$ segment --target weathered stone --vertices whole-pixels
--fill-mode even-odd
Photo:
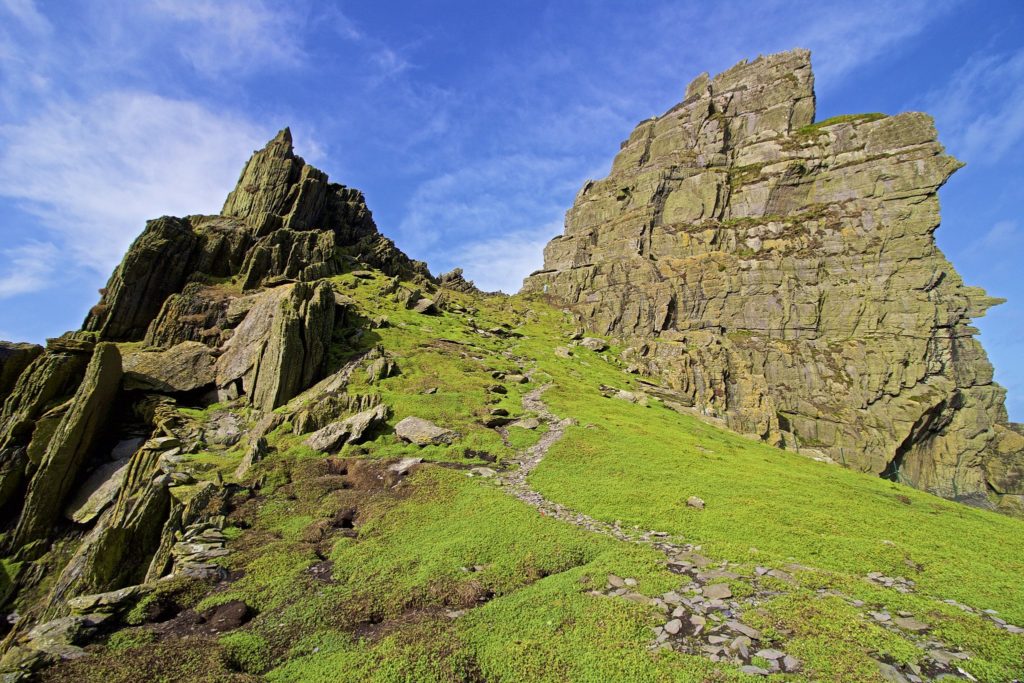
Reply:
[[[686,502],[687,506],[693,508],[700,510],[704,509],[705,505],[704,500],[696,496],[690,496]]]
[[[386,405],[380,404],[374,407],[350,417],[343,421],[330,424],[310,435],[305,441],[306,445],[318,451],[329,452],[335,451],[345,444],[357,443],[373,429],[387,419],[389,411]]]
[[[207,346],[199,342],[184,341],[164,351],[139,351],[127,353],[123,356],[124,386],[126,390],[136,389],[168,393],[193,391],[214,384],[216,377],[214,357]]]
[[[333,330],[335,306],[330,285],[326,281],[313,285],[300,283],[270,290],[261,295],[225,346],[225,351],[217,361],[217,383],[225,399],[245,395],[255,408],[270,412],[322,377]]]
[[[428,315],[437,313],[437,309],[434,301],[429,298],[421,298],[415,302],[411,308],[414,312]]]
[[[591,337],[587,337],[578,342],[580,346],[596,352],[604,351],[607,347],[607,343],[601,339]]]
[[[119,491],[128,461],[126,457],[125,459],[106,463],[98,467],[79,488],[78,491],[67,506],[64,514],[69,520],[81,524],[86,524],[91,522],[108,506],[114,501]]]
[[[413,416],[409,416],[400,421],[395,427],[396,436],[403,440],[419,446],[451,444],[458,436],[454,431],[442,428],[426,420]]]
[[[0,341],[0,403],[4,400],[12,391],[18,379],[24,371],[43,351],[42,347],[35,344]]]
[[[190,271],[191,256],[198,242],[198,237],[187,220],[167,216],[148,222],[144,231],[132,244],[122,262],[114,272],[103,291],[102,298],[86,318],[83,329],[100,333],[103,339],[120,340],[141,339],[168,296],[181,290]]]
[[[105,343],[97,345],[82,382],[75,394],[69,410],[62,418],[47,447],[41,463],[30,481],[21,515],[13,535],[16,545],[24,545],[35,540],[47,538],[55,521],[66,503],[66,498],[105,421],[119,387],[121,378],[121,356],[115,344]]]
[[[414,457],[404,458],[393,464],[388,467],[388,470],[397,474],[404,476],[410,473],[413,467],[423,462],[422,458]]]
[[[727,584],[719,583],[704,586],[702,590],[704,597],[711,599],[727,599],[732,596],[732,592]]]
[[[21,374],[0,411],[0,506],[4,506],[20,497],[25,481],[26,469],[30,461],[38,465],[66,409],[57,408],[69,399],[82,379],[89,358],[87,354],[72,352],[47,352],[35,359]]]
[[[259,437],[251,442],[238,466],[235,471],[235,478],[240,480],[246,477],[253,466],[262,460],[266,455],[268,451],[268,445],[265,438]]]
[[[911,617],[900,616],[893,619],[893,623],[900,628],[911,631],[925,631],[930,627],[925,623]]]
[[[185,284],[181,292],[170,295],[164,302],[160,310],[148,327],[143,342],[150,347],[169,348],[186,341],[200,342],[212,347],[220,346],[225,330],[239,321],[229,322],[228,313],[230,303],[234,300],[220,288],[196,282]]]
[[[992,369],[969,323],[999,301],[963,283],[932,238],[939,221],[937,190],[961,164],[943,152],[931,119],[924,114],[868,115],[814,124],[813,79],[808,51],[796,50],[741,63],[714,78],[703,75],[692,83],[683,102],[659,117],[642,122],[623,145],[606,179],[586,182],[567,216],[565,232],[546,245],[544,268],[525,280],[525,292],[546,292],[567,304],[589,331],[618,338],[628,347],[623,359],[641,374],[658,377],[682,398],[675,403],[699,415],[719,418],[736,431],[799,450],[812,449],[858,470],[888,476],[940,495],[981,501],[988,488],[1012,493],[1020,488],[1021,446],[1005,444],[998,462],[993,462],[999,430],[1006,422],[1003,389],[992,382]]]
[[[124,609],[140,596],[146,592],[141,585],[133,585],[104,593],[79,596],[68,600],[68,606],[73,614],[108,613],[115,613]]]

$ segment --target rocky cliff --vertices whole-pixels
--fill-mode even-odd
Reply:
[[[999,301],[965,284],[935,244],[933,234],[939,224],[938,190],[961,164],[942,150],[931,118],[922,113],[852,115],[815,123],[815,99],[809,51],[797,50],[743,62],[714,78],[702,74],[688,86],[684,100],[661,116],[641,122],[623,144],[606,179],[586,182],[567,215],[564,233],[546,245],[544,268],[526,279],[525,291],[544,292],[570,306],[587,329],[622,339],[634,370],[665,385],[659,390],[682,407],[724,420],[730,427],[773,443],[831,458],[851,468],[891,477],[946,497],[988,504],[987,494],[999,494],[1003,507],[1019,509],[1024,498],[1024,441],[1007,424],[1004,396],[970,322]]]
[[[339,357],[351,352],[366,327],[329,278],[366,267],[429,290],[436,283],[422,263],[410,260],[377,230],[361,193],[333,182],[294,153],[287,128],[251,157],[219,216],[162,217],[149,222],[112,275],[81,329],[48,341],[47,346],[0,344],[0,509],[3,513],[0,529],[0,603],[17,594],[21,616],[12,638],[48,617],[60,636],[28,639],[39,646],[10,649],[3,666],[28,671],[42,658],[70,656],[69,641],[95,628],[105,610],[68,615],[70,599],[174,575],[202,576],[222,571],[208,562],[219,553],[223,506],[234,490],[214,481],[199,482],[180,467],[183,453],[232,448],[242,437],[243,414],[253,422],[265,414],[263,432],[280,422],[271,412],[337,369]],[[211,430],[187,413],[226,400],[237,410]],[[362,404],[352,399],[329,415],[334,417]],[[250,439],[256,448],[262,435],[253,432]]]

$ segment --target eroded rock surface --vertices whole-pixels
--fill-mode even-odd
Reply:
[[[639,373],[661,378],[680,398],[681,407],[725,420],[731,428],[778,445],[820,451],[851,468],[892,477],[943,496],[985,503],[986,492],[1018,492],[1022,453],[1005,426],[1004,390],[993,382],[992,369],[970,323],[999,301],[965,284],[936,245],[932,234],[939,225],[938,189],[961,164],[942,150],[931,118],[922,113],[850,116],[814,124],[815,102],[809,52],[798,50],[743,62],[713,79],[703,74],[688,86],[684,101],[661,116],[641,122],[621,147],[608,178],[585,183],[567,217],[565,233],[546,245],[544,269],[526,279],[526,291],[545,292],[570,305],[588,330],[627,341],[626,361]]]

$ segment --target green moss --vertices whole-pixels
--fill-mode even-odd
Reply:
[[[266,671],[272,664],[267,641],[259,635],[246,631],[237,631],[220,637],[219,642],[224,649],[230,665],[237,670],[257,674]]]
[[[144,629],[138,628],[119,631],[111,635],[106,644],[107,647],[110,651],[115,652],[141,647],[150,644],[156,639],[156,635],[151,631]]]
[[[824,133],[823,129],[826,127],[844,123],[862,123],[876,121],[887,117],[887,115],[882,113],[865,113],[861,114],[854,114],[834,116],[822,121],[799,128],[795,133],[806,136]]]

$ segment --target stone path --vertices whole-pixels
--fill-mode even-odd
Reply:
[[[702,546],[690,544],[663,531],[622,528],[621,524],[601,521],[549,500],[528,485],[527,478],[574,420],[553,415],[541,397],[553,384],[547,383],[526,393],[521,401],[525,412],[532,413],[549,428],[536,444],[526,449],[515,459],[518,467],[501,475],[499,482],[507,492],[543,514],[602,535],[655,548],[666,555],[669,570],[686,577],[678,589],[653,598],[634,590],[638,581],[609,574],[605,588],[591,593],[648,605],[665,615],[666,622],[653,629],[652,649],[668,648],[739,666],[745,673],[757,675],[801,671],[802,663],[784,650],[784,643],[767,639],[760,631],[743,622],[741,615],[786,592],[785,584],[794,583],[793,572],[814,570],[793,563],[783,568],[756,567],[753,578],[744,574],[737,563],[714,561],[700,553]],[[958,665],[971,656],[929,636],[929,625],[904,612],[872,611],[861,601],[821,588],[820,596],[833,595],[856,607],[865,609],[865,618],[908,639],[925,652],[922,665],[899,666],[878,660],[880,678],[897,683],[914,683],[942,679],[977,680]],[[900,577],[892,578],[873,571],[865,579],[904,593],[914,592],[914,582]],[[1016,634],[1022,631],[991,614],[948,600],[944,601],[985,618]],[[745,586],[742,597],[732,594],[737,584]]]

